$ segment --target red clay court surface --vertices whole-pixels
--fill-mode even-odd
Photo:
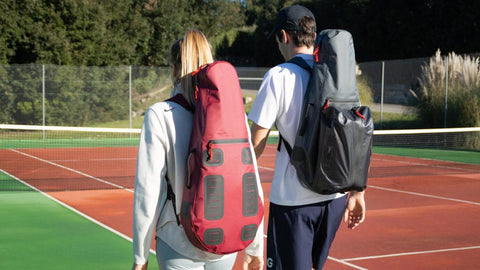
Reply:
[[[399,157],[374,154],[370,168],[369,187],[366,192],[367,212],[366,221],[355,230],[349,230],[342,224],[330,251],[330,257],[324,269],[480,269],[480,235],[478,231],[480,220],[480,166],[430,160]],[[81,212],[126,237],[131,237],[132,217],[133,186],[135,170],[136,147],[129,148],[81,149],[34,149],[0,150],[0,169],[22,180]],[[273,176],[274,158],[276,146],[268,145],[262,157],[258,160],[266,206],[265,216],[268,217],[268,196]],[[241,269],[238,262],[234,269]],[[242,254],[236,260],[241,261]]]

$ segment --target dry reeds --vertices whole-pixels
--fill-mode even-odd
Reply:
[[[480,71],[479,58],[457,55],[453,52],[449,53],[448,56],[441,56],[440,50],[437,50],[435,56],[431,57],[428,63],[422,66],[422,72],[419,78],[420,87],[418,91],[418,108],[425,123],[430,123],[434,127],[443,127],[444,122],[445,96],[447,92],[448,98],[447,106],[448,110],[446,123],[450,127],[455,127],[476,126],[480,125]],[[448,75],[447,73],[447,61],[448,63]],[[448,88],[445,86],[448,82]],[[449,76],[447,81],[446,76]]]

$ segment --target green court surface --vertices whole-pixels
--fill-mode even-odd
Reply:
[[[44,270],[63,269],[75,270],[79,269],[130,269],[132,264],[132,246],[131,242],[95,224],[47,197],[41,193],[33,191],[1,191],[0,196],[0,252],[1,256],[0,263],[0,269]],[[148,269],[158,269],[157,263],[151,263]],[[149,261],[156,262],[155,256],[151,254]],[[0,173],[3,181],[9,176]]]
[[[373,146],[372,151],[374,153],[380,154],[384,154],[408,157],[421,158],[432,159],[446,161],[465,163],[470,164],[480,164],[480,150],[456,150],[448,149],[450,150],[439,149],[425,148],[403,147],[395,147]],[[277,136],[269,136],[267,142],[269,144],[275,144],[279,141]]]
[[[130,241],[121,237],[81,216],[39,192],[29,190],[31,189],[0,171],[0,269],[44,270],[67,269],[73,270],[80,269],[130,269],[132,262],[132,245]],[[380,147],[376,146],[372,149],[374,153],[416,157],[474,164],[480,164],[480,151],[465,151],[391,147]],[[88,140],[67,141],[60,147],[80,147],[89,145]],[[30,143],[20,142],[14,147],[40,147],[36,141]],[[151,253],[149,269],[158,269],[155,256]],[[130,146],[135,146],[139,143],[137,138],[129,138]],[[118,145],[116,141],[106,140],[105,146],[111,146]],[[277,138],[269,137],[268,143],[276,143]],[[14,146],[9,142],[9,148]]]
[[[6,149],[33,148],[63,148],[86,147],[119,147],[138,146],[138,138],[133,137],[134,138],[96,138],[88,139],[90,138],[72,139],[20,139],[0,140],[0,149]]]
[[[420,158],[433,159],[437,160],[448,161],[471,164],[480,164],[480,151],[470,150],[442,150],[434,149],[416,148],[394,147],[384,147],[374,146],[372,150],[374,154],[375,153],[409,157]]]

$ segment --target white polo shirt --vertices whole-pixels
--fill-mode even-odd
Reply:
[[[306,70],[293,63],[283,63],[270,69],[265,75],[248,117],[251,120],[261,127],[271,129],[275,123],[281,135],[290,145],[294,145],[295,138],[299,122],[304,94],[306,90],[310,75]],[[346,195],[344,193],[340,193],[328,195],[322,195],[310,190],[300,183],[293,165],[291,164],[289,156],[283,145],[281,151],[276,153],[274,176],[269,197],[271,202],[280,205],[305,205],[333,199]],[[313,67],[313,55],[305,54],[297,54],[301,57]]]

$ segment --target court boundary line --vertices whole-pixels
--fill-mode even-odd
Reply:
[[[25,153],[16,149],[7,149],[9,150],[19,154],[24,155],[26,156],[51,165],[73,172],[86,177],[103,183],[129,192],[133,193],[133,190],[125,187],[93,176],[74,169],[59,164],[48,160],[43,159],[39,157]]]
[[[115,230],[112,228],[93,218],[80,211],[65,203],[57,199],[45,192],[40,190],[34,186],[9,173],[5,171],[2,169],[0,169],[0,173],[1,172],[21,183],[27,186],[37,192],[38,192],[49,199],[59,204],[92,222],[110,231],[127,240],[132,241],[132,239],[124,234]]]
[[[404,256],[417,255],[436,253],[455,251],[469,250],[476,249],[480,249],[480,246],[472,246],[470,247],[451,248],[447,249],[429,250],[424,251],[410,252],[396,253],[380,255],[370,256],[351,258],[343,259],[339,259],[337,260],[349,262],[352,261],[366,260],[383,258]]]
[[[133,239],[126,235],[99,221],[88,215],[69,205],[52,196],[45,192],[40,190],[34,186],[7,172],[0,168],[0,172],[25,185],[37,192],[38,192],[47,198],[57,203],[71,211],[101,227],[132,243]],[[156,251],[150,248],[150,253],[156,255]]]
[[[388,191],[401,193],[426,197],[438,199],[451,201],[476,205],[480,206],[480,202],[475,202],[446,197],[441,196],[431,195],[423,193],[408,191],[400,190],[396,189],[388,188],[372,185],[368,185],[367,189],[368,188],[371,188],[383,190]]]
[[[451,201],[470,204],[475,205],[479,205],[480,207],[480,202],[476,202],[446,197],[441,196],[431,195],[423,193],[408,191],[401,190],[388,188],[372,185],[368,185],[367,188],[373,188],[387,191],[396,192],[413,195],[432,198]],[[472,169],[440,165],[426,164],[412,161],[396,160],[392,160],[395,162],[411,164],[427,167],[438,168],[443,168],[455,170],[473,172],[480,173],[479,171]],[[274,171],[274,168],[267,167],[263,166],[258,167],[265,170]],[[392,161],[387,159],[381,158],[373,158],[376,160],[387,161],[392,162]],[[388,176],[383,177],[382,175],[378,177],[368,177],[371,178],[388,178]],[[425,160],[431,160],[427,159],[417,158],[408,157],[406,158]],[[398,157],[402,156],[388,155],[386,156]],[[443,161],[448,163],[449,161]],[[458,164],[464,164],[463,162]]]
[[[262,166],[258,166],[259,169],[261,169],[269,171],[274,171],[274,169],[272,168]]]
[[[465,163],[456,161],[443,160],[430,158],[418,157],[406,156],[396,155],[377,153],[372,153],[372,160],[376,160],[392,162],[396,162],[416,165],[428,167],[441,168],[464,171],[480,173],[480,171],[475,169],[465,168],[461,168],[453,166],[449,166],[448,163],[455,164],[462,164],[467,165],[478,166],[478,164]],[[423,161],[434,161],[443,163],[447,164],[427,164],[419,162],[404,160],[392,160],[380,157],[382,156],[395,157],[400,158],[411,159]],[[265,147],[274,148],[278,147],[274,144],[267,144]],[[274,156],[272,155],[265,155],[268,156]],[[373,156],[376,155],[376,157]],[[267,168],[269,167],[264,167]],[[373,178],[375,177],[370,177]]]
[[[368,268],[361,267],[357,265],[350,263],[347,261],[342,259],[334,258],[335,257],[328,256],[327,259],[329,259],[333,261],[338,262],[338,263],[346,265],[346,266],[361,270],[368,270]]]
[[[84,160],[80,159],[61,159],[51,160],[51,162],[62,162],[60,161],[67,162],[75,162],[94,161],[127,161],[136,160],[136,156],[135,158],[111,158],[87,159]]]
[[[470,247],[444,249],[410,252],[388,254],[373,256],[369,256],[354,258],[340,259],[328,256],[328,258],[334,261],[356,269],[368,270],[367,269],[348,262],[354,261],[374,259],[383,258],[414,255],[466,250],[479,249],[480,246],[472,246]],[[121,233],[93,218],[64,203],[44,192],[36,188],[14,176],[0,169],[1,172],[11,177],[25,185],[33,189],[70,210],[89,220],[113,233],[114,233],[131,242],[133,242],[131,238]],[[133,192],[132,190],[96,177],[87,174],[59,164],[13,149],[9,149],[9,150],[64,169],[74,172],[87,177],[113,186],[117,186],[122,189]],[[451,198],[401,190],[369,185],[369,187],[387,191],[396,192],[439,199],[452,201],[476,205],[480,205],[480,203],[462,200]],[[396,162],[411,164],[414,164],[427,167],[434,167],[477,172],[479,171],[470,169],[428,164],[397,160]],[[258,167],[266,170],[273,171],[274,169],[267,167]],[[151,253],[155,254],[154,250],[150,249]],[[378,159],[382,161],[387,159]],[[382,178],[380,177],[371,177],[374,178]],[[423,158],[415,158],[419,160]]]
[[[368,268],[364,268],[349,262],[354,261],[392,257],[436,253],[443,252],[467,250],[480,248],[480,246],[474,246],[472,247],[454,248],[425,251],[411,252],[389,254],[374,256],[370,256],[354,258],[340,259],[334,257],[328,256],[328,259],[347,266],[350,267],[361,270],[368,270]],[[388,188],[372,185],[368,185],[368,188],[372,188],[386,191],[395,192],[413,195],[438,199],[457,202],[475,205],[480,205],[480,203],[469,201],[452,198],[421,193]],[[479,171],[477,170],[466,168],[460,168],[446,165],[431,164],[427,164],[419,162],[400,160],[392,160],[395,162],[410,164],[433,168],[439,168],[450,169],[460,171],[479,173]],[[406,157],[393,155],[385,155],[388,156],[421,160],[430,161],[438,161],[448,163],[452,163],[465,164],[460,162],[447,161],[423,158]],[[379,157],[374,159],[376,160],[393,162],[392,161],[384,158]],[[272,168],[263,166],[258,168],[261,168],[267,170],[275,170]],[[381,177],[368,177],[371,178],[383,178]],[[383,153],[378,155],[384,155]]]
[[[453,166],[435,164],[428,164],[411,161],[403,160],[391,160],[379,157],[375,157],[371,160],[376,160],[392,162],[404,163],[409,164],[421,166],[437,168],[441,168],[455,170],[473,172],[480,173],[480,171],[478,170],[466,168],[461,168]],[[476,164],[465,163],[452,161],[448,161],[435,159],[422,158],[418,157],[400,156],[396,155],[378,154],[375,155],[382,155],[387,156],[404,158],[421,160],[430,161],[434,161],[448,163],[460,164],[471,165],[475,166]]]
[[[416,129],[403,129],[397,130],[399,129],[385,130],[374,130],[374,135],[378,135],[401,134],[418,134],[439,133],[443,133],[466,132],[471,132],[480,131],[480,127],[465,127],[461,128],[438,128]],[[273,130],[268,134],[275,136],[279,136],[279,131],[277,130]]]

